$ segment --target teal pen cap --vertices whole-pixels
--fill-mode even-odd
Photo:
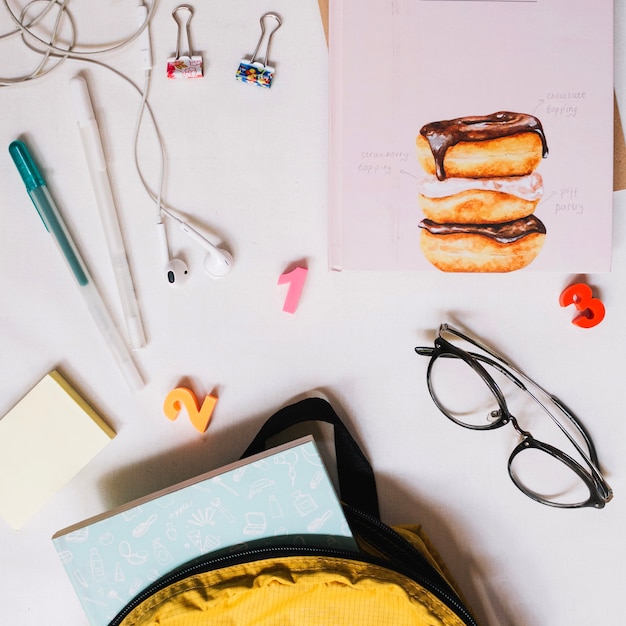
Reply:
[[[24,142],[19,140],[15,140],[9,146],[9,152],[24,183],[28,192],[32,199],[32,191],[40,187],[45,187],[46,184],[30,152]],[[39,204],[33,200],[36,209],[43,223],[45,228],[49,231],[44,215],[42,215]]]
[[[9,147],[9,152],[27,189],[29,192],[38,187],[46,184],[28,149],[24,143],[19,140],[14,140]]]

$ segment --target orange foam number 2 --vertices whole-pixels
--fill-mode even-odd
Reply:
[[[603,302],[599,299],[593,297],[592,290],[587,284],[581,283],[577,283],[565,289],[561,294],[559,301],[561,306],[564,307],[574,304],[577,310],[581,313],[573,319],[572,323],[583,328],[590,328],[595,326],[603,320],[605,315],[605,308]]]
[[[165,415],[174,422],[177,418],[184,405],[186,409],[192,424],[199,432],[204,433],[208,427],[210,421],[217,401],[217,397],[212,395],[206,396],[201,407],[193,391],[184,387],[179,387],[172,390],[166,397],[163,408]]]

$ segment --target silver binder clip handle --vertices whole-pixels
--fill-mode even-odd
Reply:
[[[236,73],[237,80],[245,83],[254,84],[261,87],[267,88],[271,87],[275,69],[268,64],[270,44],[272,37],[282,24],[280,17],[274,13],[266,13],[260,18],[261,34],[256,47],[250,59],[242,59]],[[257,56],[265,40],[265,51],[263,61],[261,62],[257,60]],[[270,20],[273,22],[273,27],[265,27]]]
[[[280,17],[276,14],[272,13],[265,13],[260,19],[261,31],[261,35],[250,61],[251,64],[255,62],[258,53],[266,33],[266,21],[269,19],[274,20],[275,23],[273,28],[268,33],[267,41],[265,51],[265,55],[263,61],[263,66],[268,66],[269,50],[272,37],[282,24]]]
[[[181,42],[183,38],[183,30],[185,34],[187,49],[188,51],[186,56],[192,57],[192,50],[190,34],[190,24],[193,14],[193,10],[191,6],[187,5],[181,5],[172,10],[172,16],[178,27],[177,40],[175,58],[180,58]],[[186,21],[182,21],[182,16],[179,17],[180,12],[187,13]]]

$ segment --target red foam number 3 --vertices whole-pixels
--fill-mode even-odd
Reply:
[[[217,402],[217,397],[212,395],[206,396],[201,407],[194,393],[190,389],[183,387],[178,387],[171,391],[166,397],[163,408],[165,415],[171,420],[176,420],[184,405],[186,409],[192,424],[199,432],[204,433],[207,429],[213,413],[214,408]]]
[[[595,326],[601,322],[605,315],[605,308],[603,302],[599,299],[593,297],[592,290],[587,284],[581,283],[577,283],[565,289],[561,294],[559,301],[562,307],[568,306],[574,304],[576,308],[580,313],[572,321],[573,324],[583,328],[590,328]]]

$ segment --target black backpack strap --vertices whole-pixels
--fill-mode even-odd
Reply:
[[[352,507],[366,512],[378,518],[379,510],[377,493],[373,469],[357,443],[345,425],[328,402],[321,398],[307,398],[280,410],[269,418],[243,454],[242,458],[265,451],[268,440],[292,426],[305,422],[325,422],[333,425],[335,449],[340,492],[342,500]]]

